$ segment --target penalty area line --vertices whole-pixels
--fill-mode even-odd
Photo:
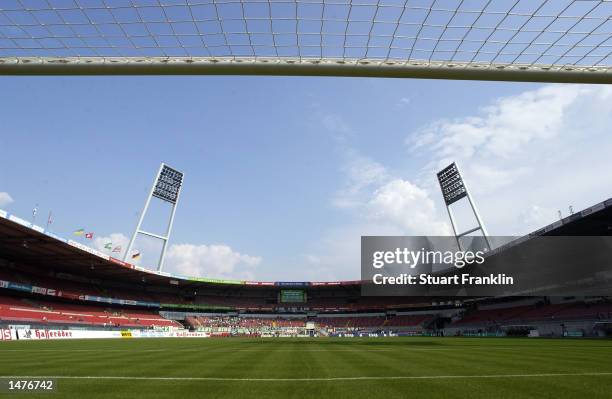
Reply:
[[[221,377],[158,377],[136,376],[0,376],[0,378],[7,379],[25,379],[42,378],[46,379],[107,380],[178,381],[209,381],[232,382],[290,382],[297,381],[301,382],[348,381],[371,380],[425,380],[448,379],[490,379],[513,378],[537,378],[560,377],[601,376],[612,376],[612,372],[585,372],[583,373],[545,373],[523,374],[501,374],[479,375],[436,375],[414,376],[370,376],[348,377],[324,377],[302,378],[243,378]]]

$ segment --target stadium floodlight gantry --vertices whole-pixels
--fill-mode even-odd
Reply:
[[[612,83],[612,2],[607,0],[44,0],[1,0],[0,5],[0,75],[113,74],[224,74],[401,77],[556,82]]]

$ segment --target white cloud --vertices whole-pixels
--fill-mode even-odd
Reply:
[[[321,119],[324,127],[331,132],[342,134],[347,134],[351,132],[351,130],[349,126],[341,116],[333,114],[327,114],[323,115]]]
[[[525,234],[557,219],[557,209],[566,209],[570,204],[577,210],[609,198],[612,193],[612,175],[606,172],[612,168],[612,158],[608,155],[612,146],[612,135],[608,132],[612,121],[612,88],[605,86],[547,85],[538,89],[498,99],[488,106],[481,108],[479,114],[453,120],[438,120],[410,135],[406,141],[413,155],[424,159],[425,166],[422,172],[421,186],[432,189],[437,186],[434,172],[454,161],[458,163],[478,205],[491,234]]]
[[[477,157],[500,157],[504,159],[511,159],[520,154],[529,145],[560,137],[567,122],[566,117],[567,112],[579,99],[596,95],[603,95],[609,99],[612,94],[612,90],[605,87],[600,89],[585,86],[555,85],[542,88],[517,95],[498,99],[492,104],[481,109],[481,116],[470,116],[451,121],[445,120],[438,120],[416,132],[408,138],[407,143],[415,149],[421,150],[425,146],[436,153],[436,159],[440,162],[447,162],[449,158],[462,160]],[[439,162],[436,166],[442,166]]]
[[[321,258],[315,255],[310,254],[304,255],[307,262],[313,265],[319,265],[321,262]]]
[[[528,233],[558,219],[557,210],[561,209],[565,215],[570,204],[577,211],[612,196],[612,159],[609,155],[612,144],[609,128],[612,124],[612,88],[605,86],[547,85],[517,95],[500,98],[483,107],[475,114],[452,120],[440,119],[416,131],[406,139],[414,162],[422,161],[423,169],[413,178],[393,173],[383,164],[362,155],[343,140],[345,185],[334,195],[332,203],[350,214],[355,222],[331,229],[316,243],[311,252],[318,262],[309,261],[310,272],[330,278],[345,278],[358,275],[359,235],[450,234],[450,228],[435,176],[436,172],[451,162],[457,161],[491,235],[518,235]],[[459,230],[472,227],[460,223]],[[350,126],[344,122],[343,130],[350,131]]]
[[[357,224],[364,224],[375,223],[379,226],[386,226],[394,230],[399,229],[400,234],[449,234],[449,229],[445,222],[440,220],[434,202],[430,199],[429,191],[408,180],[396,176],[381,164],[349,148],[345,150],[345,163],[342,169],[346,177],[346,182],[343,188],[336,193],[332,200],[334,206],[353,212]]]
[[[12,197],[6,192],[0,192],[0,206],[6,206],[10,204],[14,201]]]
[[[362,154],[348,145],[347,140],[338,141],[343,159],[341,170],[345,177],[345,184],[332,196],[332,205],[349,213],[354,221],[330,229],[318,240],[313,245],[312,251],[305,258],[308,267],[303,270],[300,278],[311,280],[344,280],[359,279],[360,269],[360,244],[362,235],[448,235],[451,228],[438,215],[435,204],[430,197],[429,191],[406,179],[395,175],[382,164]],[[351,132],[350,126],[343,125],[342,131]],[[325,128],[330,129],[329,124],[324,124]]]
[[[204,245],[182,244],[172,244],[169,249],[166,256],[166,264],[164,270],[176,274],[188,276],[196,276],[218,278],[253,279],[253,268],[261,263],[262,258],[257,256],[251,256],[234,251],[231,247],[222,244]]]
[[[299,273],[295,278],[307,281],[321,281],[356,280],[360,278],[361,235],[402,235],[401,229],[395,226],[385,225],[378,223],[357,222],[355,223],[333,228],[324,233],[322,237],[313,244],[312,253],[308,262],[308,267],[301,268],[295,272]]]
[[[393,179],[376,190],[367,205],[370,218],[400,227],[404,234],[411,235],[446,235],[451,234],[448,225],[439,219],[434,204],[427,191],[406,180],[400,179]]]
[[[322,124],[323,128],[329,132],[332,139],[336,142],[341,144],[345,143],[348,139],[353,133],[351,128],[342,116],[338,114],[328,113],[322,113],[320,112],[316,114],[317,121]]]
[[[261,263],[261,257],[242,254],[223,244],[204,245],[184,244],[171,244],[168,248],[164,263],[164,271],[184,276],[237,279],[254,279],[253,268]],[[148,264],[148,262],[156,262],[161,250],[160,242],[140,239],[132,252],[138,250],[143,255],[138,259],[129,261],[135,264],[140,264],[144,267],[155,268],[156,264]],[[105,253],[110,253],[104,246],[111,241],[113,247],[122,246],[121,254],[110,254],[117,258],[122,258],[129,243],[129,238],[121,233],[113,233],[108,236],[94,237],[93,247]]]
[[[399,99],[398,106],[403,107],[405,107],[411,104],[412,100],[410,97],[403,97]]]
[[[333,205],[340,208],[353,208],[359,206],[364,199],[363,195],[366,190],[373,191],[375,187],[380,185],[390,178],[384,166],[377,162],[361,155],[354,150],[348,149],[344,151],[345,160],[342,170],[346,177],[346,182],[343,188],[336,193],[332,200]]]
[[[344,209],[350,211],[354,222],[331,229],[325,233],[323,237],[315,243],[313,253],[307,257],[309,266],[301,277],[312,280],[351,280],[360,278],[360,254],[361,236],[404,235],[450,235],[450,226],[438,216],[435,205],[427,191],[404,179],[393,177],[381,166],[380,178],[362,186],[345,200],[353,206]],[[366,161],[364,165],[371,164],[372,161]]]
[[[554,218],[558,216],[558,210],[553,209],[549,208],[545,208],[538,205],[533,204],[525,210],[519,213],[519,219],[521,223],[527,226],[544,226],[550,223]]]

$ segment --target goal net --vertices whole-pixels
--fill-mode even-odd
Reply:
[[[0,5],[0,74],[252,74],[406,77],[612,83],[612,0],[568,0],[1,0]]]

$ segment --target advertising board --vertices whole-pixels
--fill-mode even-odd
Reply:
[[[8,329],[4,330],[0,330],[0,340],[45,340],[68,339],[86,339],[131,338],[205,338],[211,335],[201,332],[192,332],[184,330],[170,331],[140,330],[125,330],[117,331],[95,330],[64,330],[42,329],[19,329],[17,330]]]

